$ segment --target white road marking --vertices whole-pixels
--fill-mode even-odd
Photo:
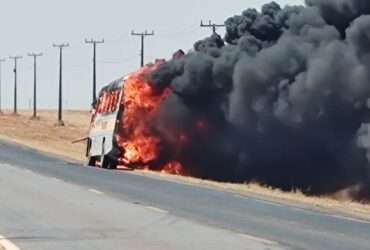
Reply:
[[[233,194],[233,197],[246,200],[249,200],[251,198],[237,194]]]
[[[300,212],[313,213],[313,212],[307,210],[307,209],[296,207],[287,207],[290,209],[297,212]]]
[[[280,243],[273,241],[269,240],[246,234],[239,234],[240,237],[257,242],[267,245],[277,245]]]
[[[350,221],[365,224],[370,224],[370,221],[365,220],[357,218],[354,218],[342,215],[330,214],[324,212],[314,211],[308,209],[293,207],[292,207],[289,209],[296,211],[302,212],[308,214],[316,215],[320,216],[329,217],[337,219]]]
[[[282,207],[283,205],[277,203],[271,202],[264,200],[256,199],[254,200],[260,203],[264,203],[265,204],[274,206],[278,207]]]
[[[157,212],[162,213],[168,213],[168,211],[160,209],[160,208],[150,206],[146,206],[147,209]]]
[[[98,190],[94,189],[88,189],[88,191],[99,195],[103,195],[104,193]]]
[[[327,215],[327,216],[339,219],[351,221],[365,224],[370,224],[370,222],[368,221],[363,220],[349,217],[340,215],[329,215],[331,214]]]
[[[265,200],[264,200],[253,198],[248,197],[236,194],[232,195],[236,198],[238,198],[246,200],[251,200],[261,203],[278,207],[283,207],[283,205],[278,203],[272,202]]]
[[[58,182],[62,182],[62,180],[58,178],[54,177],[51,178],[51,179]]]
[[[10,241],[5,238],[4,236],[0,235],[0,250],[2,246],[6,250],[20,250],[20,248],[18,247]]]

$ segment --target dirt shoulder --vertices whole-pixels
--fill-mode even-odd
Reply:
[[[25,111],[16,116],[7,113],[0,115],[0,139],[20,144],[46,153],[55,155],[72,161],[83,162],[85,153],[85,143],[72,144],[72,141],[87,136],[90,117],[89,111],[68,111],[64,113],[64,117],[65,127],[56,126],[57,114],[53,111],[41,111],[39,120],[32,120],[30,112]],[[283,192],[279,190],[263,187],[257,184],[240,184],[222,183],[181,176],[170,176],[166,174],[146,171],[136,171],[131,174],[144,175],[153,178],[160,178],[165,180],[174,181],[191,185],[206,187],[267,200],[279,203],[283,202],[291,205],[323,211],[331,213],[336,212],[365,219],[370,220],[370,205],[363,204],[346,200],[340,200],[329,197],[308,197],[300,192]]]

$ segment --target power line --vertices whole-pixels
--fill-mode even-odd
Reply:
[[[0,59],[0,115],[2,112],[2,63],[6,61],[6,59],[2,58],[4,59]]]
[[[185,34],[183,33],[191,32],[195,30],[194,25],[195,25],[199,22],[194,22],[189,24],[181,26],[177,26],[180,27],[175,31],[171,28],[164,29],[160,29],[160,32],[161,36],[172,37],[172,36],[176,36],[180,34]]]
[[[92,44],[93,46],[93,81],[92,104],[94,105],[96,102],[96,45],[98,44],[102,44],[104,43],[104,39],[98,41],[96,40],[91,39],[89,40],[85,39],[85,43],[88,44]]]
[[[69,47],[69,44],[67,43],[64,43],[60,44],[53,44],[53,47],[59,48],[59,52],[60,56],[59,57],[60,61],[59,66],[59,92],[58,109],[58,125],[60,126],[64,126],[64,123],[62,119],[62,64],[63,50],[65,47]]]
[[[150,33],[147,32],[147,31],[140,33],[138,33],[134,31],[132,31],[131,34],[133,36],[140,36],[141,38],[141,67],[145,66],[144,65],[144,40],[146,36],[154,36],[154,31],[153,31]]]
[[[32,118],[35,119],[37,118],[37,58],[44,55],[41,53],[29,53],[28,56],[33,57],[34,61],[34,78],[33,95],[33,114]]]
[[[14,76],[14,114],[17,114],[17,64],[18,60],[24,58],[21,56],[10,56],[9,58],[13,60],[14,60],[14,70],[13,68]]]
[[[212,23],[210,20],[208,24],[204,24],[203,21],[201,21],[200,26],[200,27],[207,28],[212,28],[213,33],[216,33],[217,28],[220,27],[225,27],[225,25],[223,24],[218,24]]]
[[[116,36],[113,38],[109,39],[105,39],[105,43],[108,44],[121,44],[123,42],[128,42],[129,40],[129,38],[124,35],[119,35],[118,37]]]

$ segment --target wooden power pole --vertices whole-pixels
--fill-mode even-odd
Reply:
[[[218,24],[212,23],[210,20],[208,24],[204,24],[202,20],[200,26],[200,27],[207,28],[212,28],[213,33],[216,33],[217,28],[220,27],[225,27],[225,25],[223,24]]]
[[[42,53],[29,53],[28,56],[33,57],[34,63],[34,75],[33,92],[33,112],[32,119],[37,119],[37,58],[43,55]]]
[[[59,68],[59,91],[58,110],[58,121],[57,125],[62,126],[64,126],[64,123],[62,119],[62,66],[63,50],[65,47],[69,47],[69,44],[67,43],[63,43],[61,44],[53,44],[53,47],[59,48],[59,61],[60,59]]]
[[[144,50],[145,46],[144,41],[146,36],[154,36],[154,31],[153,31],[150,33],[147,32],[147,31],[139,33],[138,33],[134,31],[132,31],[131,34],[133,36],[140,36],[141,38],[141,64],[140,64],[142,68],[144,65]]]
[[[96,102],[96,67],[96,48],[97,44],[101,44],[104,43],[104,39],[98,41],[98,40],[91,39],[89,40],[85,39],[85,43],[88,44],[92,44],[93,46],[93,82],[92,99],[92,104],[94,105]]]
[[[0,115],[3,111],[2,110],[2,93],[3,95],[2,90],[2,63],[6,61],[6,59],[0,59]]]
[[[14,76],[14,114],[17,114],[17,63],[19,59],[23,59],[22,58],[21,56],[10,56],[9,58],[13,60],[14,60],[14,70],[13,68]]]

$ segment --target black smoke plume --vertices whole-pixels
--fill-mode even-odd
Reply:
[[[274,2],[264,5],[260,11],[249,9],[225,20],[226,34],[223,39],[217,34],[196,43],[193,50],[164,64],[150,76],[151,82],[158,91],[170,86],[174,93],[163,106],[157,124],[158,129],[164,138],[168,138],[169,145],[177,145],[170,135],[174,133],[185,133],[189,138],[190,143],[174,150],[172,146],[171,156],[182,162],[190,174],[204,178],[241,182],[254,180],[286,190],[298,188],[310,194],[325,194],[356,185],[361,187],[364,194],[370,187],[370,46],[370,0],[306,0],[306,6],[287,6],[283,8]]]

